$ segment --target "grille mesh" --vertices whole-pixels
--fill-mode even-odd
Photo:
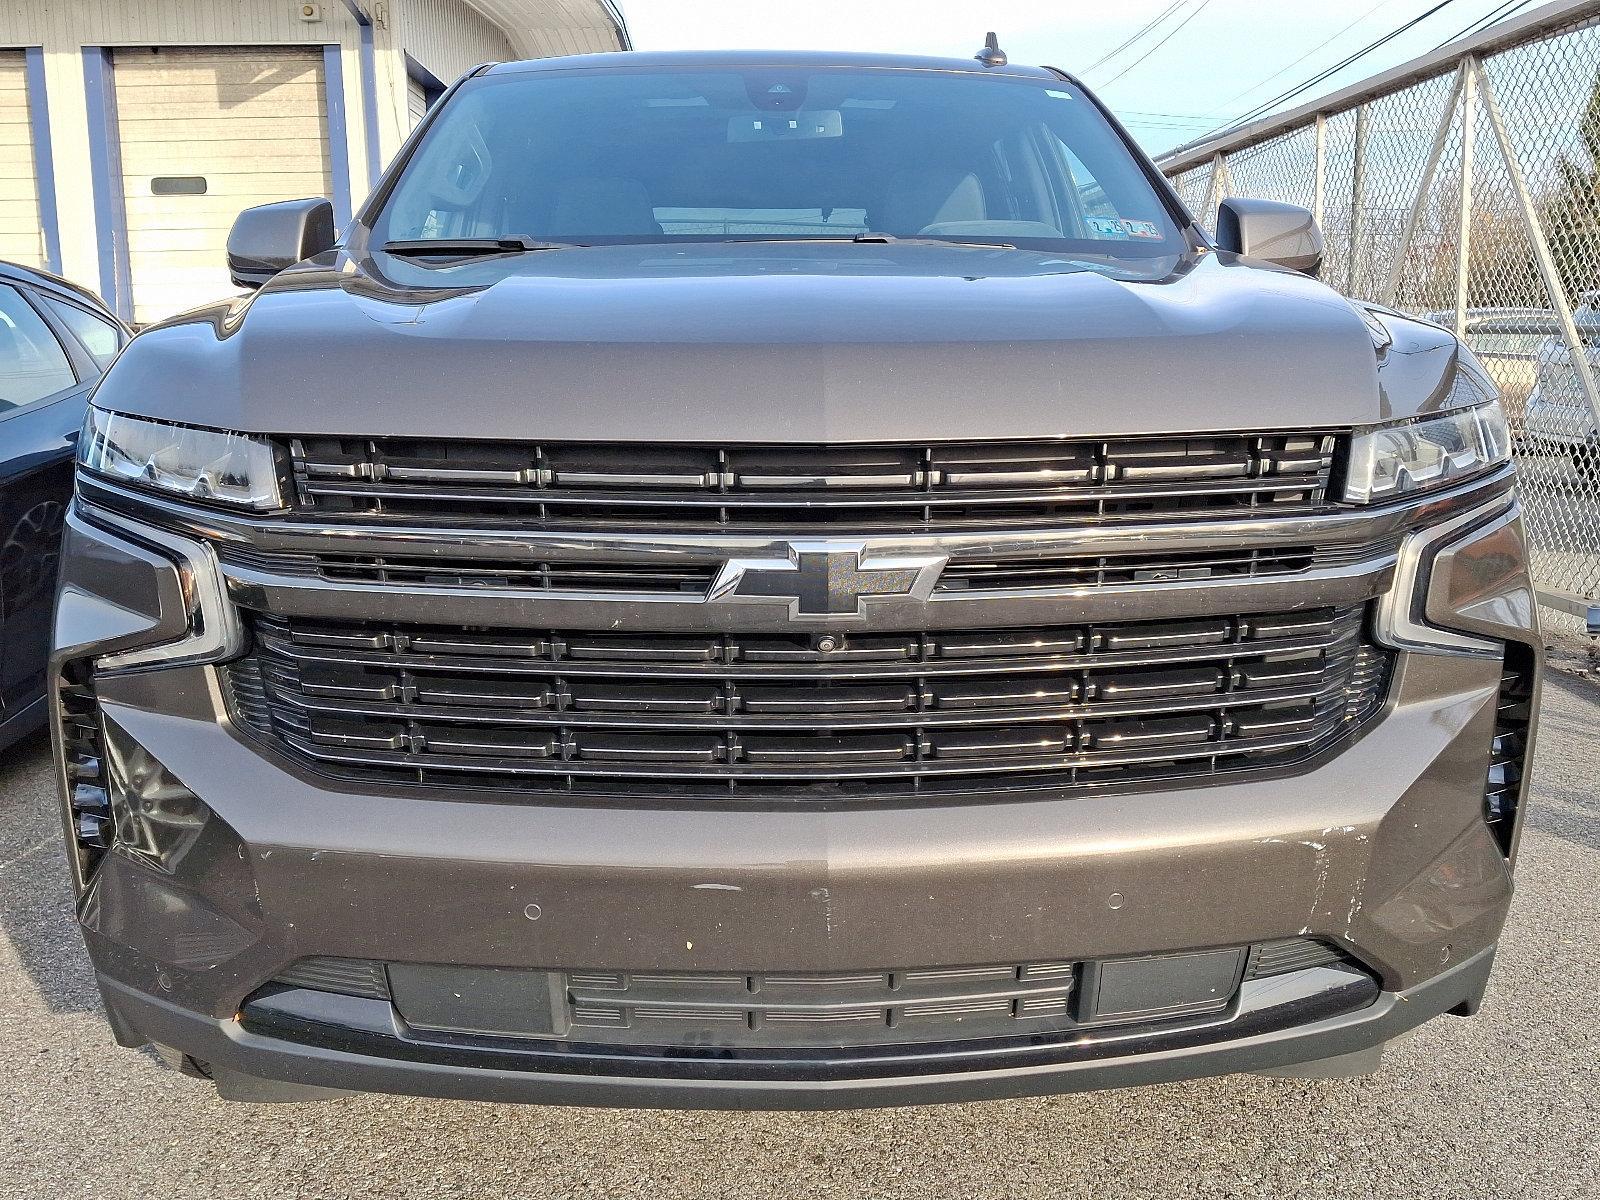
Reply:
[[[1372,713],[1385,691],[1389,657],[1364,639],[1362,609],[1018,629],[850,635],[620,635],[575,631],[526,633],[254,617],[254,650],[227,670],[236,711],[245,722],[321,769],[367,779],[522,790],[776,795],[822,799],[940,790],[1107,783],[1283,764],[1309,755]]]
[[[1518,809],[1521,799],[1532,716],[1535,666],[1532,652],[1525,647],[1512,643],[1507,648],[1496,712],[1485,798],[1485,817],[1503,852],[1510,855]]]
[[[948,528],[1044,524],[1070,517],[1143,517],[1267,510],[1277,514],[1314,508],[1326,502],[1337,438],[1328,432],[1167,438],[841,447],[652,447],[635,445],[430,442],[410,439],[299,438],[289,443],[298,507],[323,514],[418,519],[513,518],[523,527],[586,525],[665,526],[675,530],[735,525]]]
[[[307,957],[299,960],[280,973],[273,981],[285,985],[378,999],[388,999],[390,994],[385,964],[373,960],[332,957]]]

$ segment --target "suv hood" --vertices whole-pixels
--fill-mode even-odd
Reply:
[[[332,255],[284,273],[256,295],[186,314],[139,336],[102,382],[98,404],[166,420],[263,433],[623,441],[845,442],[1044,437],[1342,426],[1390,416],[1370,329],[1341,297],[1311,279],[1207,254],[1160,280],[1124,279],[1053,254],[951,246],[745,243],[606,247],[525,255],[437,270],[380,255],[379,262]]]

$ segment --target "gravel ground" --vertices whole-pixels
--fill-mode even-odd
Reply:
[[[712,1114],[534,1108],[368,1097],[286,1107],[220,1103],[206,1085],[161,1069],[150,1056],[115,1048],[101,1019],[86,959],[71,921],[45,746],[35,743],[0,758],[0,1195],[13,1198],[452,1197],[862,1197],[1093,1196],[1100,1200],[1128,1197],[1600,1197],[1600,919],[1599,691],[1558,677],[1548,685],[1544,733],[1512,917],[1486,1007],[1478,1020],[1439,1019],[1391,1052],[1380,1074],[1356,1081],[1294,1082],[1241,1076],[1145,1089],[1023,1101],[841,1114]]]

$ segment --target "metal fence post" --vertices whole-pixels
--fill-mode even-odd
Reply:
[[[1313,205],[1313,215],[1320,228],[1324,222],[1326,179],[1326,115],[1318,113],[1315,123],[1315,147]]]
[[[1476,58],[1467,55],[1461,65],[1462,118],[1461,190],[1458,218],[1458,246],[1454,329],[1458,338],[1465,338],[1467,318],[1471,257],[1471,225],[1473,184],[1475,165],[1476,93],[1479,72]]]
[[[1345,291],[1352,295],[1356,294],[1362,242],[1365,230],[1364,202],[1369,113],[1369,106],[1363,103],[1357,110],[1355,127],[1353,156],[1349,261],[1347,270]]]
[[[1397,297],[1407,254],[1432,191],[1434,177],[1451,129],[1454,123],[1456,104],[1462,93],[1465,67],[1457,71],[1454,82],[1445,102],[1401,236],[1395,250],[1380,298],[1383,303],[1393,305]]]
[[[1219,154],[1212,159],[1211,170],[1203,211],[1199,216],[1203,224],[1208,218],[1214,221],[1214,215],[1220,201],[1224,167],[1223,157]]]

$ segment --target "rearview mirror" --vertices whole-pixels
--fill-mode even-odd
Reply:
[[[316,198],[287,201],[247,208],[236,218],[227,240],[226,253],[230,276],[236,285],[248,288],[259,288],[278,272],[296,263],[332,248],[336,239],[333,209],[328,199]]]
[[[1298,206],[1260,199],[1230,198],[1222,201],[1218,211],[1216,241],[1220,249],[1315,276],[1321,267],[1324,254],[1324,239],[1312,213]]]

